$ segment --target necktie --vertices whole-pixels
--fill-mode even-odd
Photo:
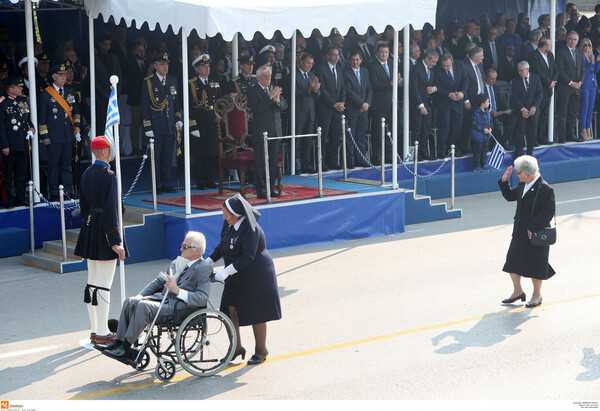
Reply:
[[[166,85],[166,80],[164,76],[161,81],[161,83],[163,87],[163,89]]]
[[[360,72],[360,70],[356,70],[356,72],[355,70],[356,74],[359,85],[361,85]]]
[[[145,72],[144,68],[144,64],[143,62],[139,62],[139,65],[140,71],[143,75]]]
[[[453,78],[452,74],[450,70],[447,70],[447,74],[449,79],[450,79],[451,82],[453,82]]]
[[[186,266],[182,271],[178,277],[177,280],[177,285],[180,285],[180,282],[184,275],[187,271],[189,267],[190,266]]]
[[[388,77],[389,80],[391,78],[390,73],[388,66],[386,62],[385,63],[384,61],[383,66]]]
[[[509,63],[512,69],[513,68],[514,68],[513,60],[510,58],[509,59]]]
[[[310,81],[307,73],[304,73],[304,77],[306,84],[307,87],[309,87],[310,83]]]
[[[363,44],[362,46],[363,50],[363,53],[365,57],[369,57],[370,55],[370,54],[366,45],[367,44]]]
[[[336,80],[337,83],[337,76],[336,69],[335,65],[332,69],[332,71],[333,75]]]
[[[477,78],[478,86],[478,94],[480,94],[483,92],[484,88],[483,89],[483,84],[480,72],[478,66],[474,66],[474,70]]]
[[[576,54],[575,49],[572,49],[571,51],[572,57],[576,65]]]
[[[61,89],[60,87],[59,92],[60,96],[63,97],[64,96],[63,91],[62,87]]]
[[[529,88],[529,84],[527,76],[526,78],[524,78],[525,83],[526,91],[528,94]]]
[[[495,65],[497,66],[497,56],[495,44],[496,43],[492,42],[490,43],[490,47],[492,55],[492,59]]]
[[[265,93],[268,97],[270,94],[269,89],[268,88],[264,88]]]
[[[491,106],[491,111],[496,111],[496,105],[494,93],[493,88],[492,86],[488,86],[489,93]]]

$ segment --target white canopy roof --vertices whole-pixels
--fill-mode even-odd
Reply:
[[[269,39],[277,29],[287,38],[292,36],[294,29],[300,30],[304,36],[309,36],[314,28],[318,29],[326,36],[334,26],[344,35],[353,25],[360,34],[365,32],[370,25],[381,33],[389,23],[398,31],[408,24],[420,29],[425,22],[435,23],[436,0],[229,0],[85,0],[85,7],[94,19],[102,15],[106,22],[111,16],[118,22],[123,18],[129,27],[134,19],[138,27],[147,22],[152,30],[157,23],[164,32],[170,25],[176,33],[183,26],[188,34],[195,29],[202,38],[206,35],[211,36],[221,33],[224,39],[231,40],[237,31],[250,40],[257,31]]]

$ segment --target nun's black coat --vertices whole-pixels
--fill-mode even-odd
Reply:
[[[247,219],[244,219],[237,230],[225,221],[221,234],[221,241],[209,257],[215,262],[224,257],[225,268],[232,263],[237,272],[226,279],[220,306],[220,310],[229,315],[228,307],[233,305],[236,309],[240,326],[262,323],[281,318],[281,310],[275,269],[273,261],[266,247],[265,233],[257,223],[253,231]]]

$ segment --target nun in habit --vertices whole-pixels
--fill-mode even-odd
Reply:
[[[229,316],[235,327],[237,334],[237,348],[233,360],[239,355],[244,359],[246,351],[241,345],[240,326],[252,325],[255,341],[255,350],[248,362],[249,366],[264,362],[268,354],[266,343],[267,322],[281,319],[281,311],[275,267],[271,256],[266,248],[265,234],[257,222],[261,214],[241,196],[237,194],[223,203],[222,208],[224,222],[220,242],[207,260],[211,265],[223,257],[225,267],[215,274],[215,278],[225,284],[220,306],[220,310]]]

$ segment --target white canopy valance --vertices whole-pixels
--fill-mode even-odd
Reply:
[[[305,36],[309,36],[314,28],[319,29],[324,35],[328,35],[330,30],[335,27],[344,35],[352,25],[360,33],[364,33],[371,26],[381,33],[389,23],[398,31],[408,24],[420,29],[425,22],[435,23],[436,0],[263,0],[256,2],[248,0],[85,0],[84,6],[94,19],[101,15],[106,22],[112,16],[117,22],[123,19],[129,27],[134,19],[138,27],[147,22],[152,30],[157,24],[162,31],[166,31],[170,25],[176,33],[183,26],[188,34],[195,29],[201,37],[216,35],[220,32],[225,40],[231,40],[237,31],[247,39],[251,39],[255,32],[260,32],[269,39],[279,29],[286,38],[290,38],[295,29],[300,30]]]

